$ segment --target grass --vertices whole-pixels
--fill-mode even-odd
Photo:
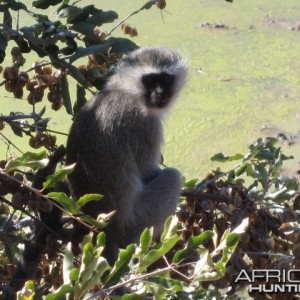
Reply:
[[[267,21],[269,17],[281,22],[290,22],[297,21],[300,4],[299,0],[281,1],[242,0],[231,3],[220,0],[191,0],[187,1],[169,0],[166,8],[168,12],[162,11],[163,21],[159,10],[154,7],[131,18],[128,22],[138,29],[139,35],[134,41],[140,45],[151,45],[158,44],[178,48],[188,60],[189,68],[189,80],[180,98],[165,122],[165,144],[163,152],[166,164],[179,168],[187,178],[200,178],[219,165],[210,161],[211,156],[220,151],[230,154],[247,151],[247,146],[259,137],[265,135],[260,131],[263,126],[271,127],[275,125],[294,134],[299,130],[299,123],[295,116],[300,92],[299,77],[300,62],[298,58],[300,47],[300,32],[289,30],[285,27],[272,25]],[[104,0],[99,4],[99,8],[117,10],[120,20],[146,3],[140,0],[125,1],[115,0]],[[48,108],[47,112],[51,115],[51,129],[67,132],[72,119],[63,112],[55,113]],[[30,106],[25,102],[4,97],[0,99],[1,113],[12,111],[30,111]],[[219,21],[229,26],[229,30],[215,29],[211,30],[202,28],[198,25],[208,22],[213,23]],[[9,129],[4,129],[3,133],[23,148],[26,139],[17,138],[11,134]],[[300,147],[296,146],[285,150],[286,154],[292,153],[297,157],[300,153]],[[21,26],[31,21],[27,15],[21,18]],[[5,155],[6,148],[3,143],[0,148],[0,155]],[[122,36],[121,30],[117,29],[114,34]],[[80,3],[84,5],[93,2],[85,0]],[[113,23],[105,26],[107,30],[113,27]],[[60,137],[59,142],[64,142],[64,137]],[[35,60],[32,56],[27,60]],[[203,72],[196,71],[200,67]]]

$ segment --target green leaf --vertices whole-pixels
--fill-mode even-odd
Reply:
[[[72,293],[73,289],[73,287],[69,284],[65,284],[61,286],[61,287],[50,294],[49,294],[43,299],[48,300],[62,300],[66,299],[66,295]]]
[[[106,246],[105,245],[105,234],[104,232],[100,232],[97,236],[96,242],[96,246],[97,248],[102,247]]]
[[[94,31],[95,25],[90,23],[87,23],[83,21],[81,22],[79,22],[72,25],[71,29],[80,33],[86,36],[90,36],[93,37],[95,36]]]
[[[123,296],[122,296],[121,300],[143,300],[147,299],[147,292],[145,292],[141,294],[140,295],[140,291],[138,295],[137,293],[131,294],[126,294]]]
[[[133,41],[126,38],[122,38],[110,37],[105,41],[111,45],[111,47],[110,51],[113,52],[128,53],[133,51],[139,48]]]
[[[69,62],[72,63],[78,59],[91,54],[96,53],[105,53],[110,49],[111,45],[109,43],[107,44],[103,44],[95,45],[87,47],[78,47],[76,52],[69,58]]]
[[[114,20],[118,18],[118,14],[114,11],[100,11],[87,19],[86,22],[91,23],[97,26],[100,26],[105,23],[110,23],[114,21]]]
[[[20,9],[27,11],[27,7],[26,6],[24,3],[18,1],[18,2],[14,0],[10,0],[9,3],[10,8],[15,11],[22,10]]]
[[[23,289],[17,293],[17,299],[20,300],[33,300],[35,295],[35,286],[34,281],[30,280],[28,281],[26,281]]]
[[[100,222],[96,220],[92,217],[89,215],[81,215],[79,216],[80,220],[81,220],[86,223],[90,225],[94,226],[99,229],[103,228],[107,226],[107,222]]]
[[[223,277],[225,273],[220,272],[220,268],[217,268],[208,252],[206,252],[202,257],[196,264],[195,268],[194,269],[194,275],[195,279],[194,279],[196,282],[201,281],[209,281],[216,280]]]
[[[255,166],[257,167],[256,168],[259,173],[259,177],[258,179],[261,183],[264,189],[264,190],[268,190],[268,185],[269,177],[268,173],[266,169],[263,165],[259,164]]]
[[[82,10],[82,9],[76,6],[70,5],[66,5],[65,7],[62,3],[62,5],[58,10],[57,17],[59,18],[63,18],[78,15]]]
[[[138,272],[142,272],[148,267],[158,260],[159,259],[174,247],[174,246],[180,239],[180,237],[176,234],[171,237],[163,242],[158,249],[154,249],[149,252],[140,262],[138,268]]]
[[[102,257],[98,257],[96,261],[94,261],[90,264],[93,268],[87,272],[87,279],[89,275],[89,279],[84,281],[85,280],[83,280],[75,286],[76,290],[76,292],[74,292],[74,299],[82,299],[82,297],[86,295],[88,291],[94,288],[100,284],[101,282],[101,278],[103,274],[110,270],[110,267],[107,261]]]
[[[12,18],[11,14],[9,10],[5,10],[3,14],[3,22],[7,28],[11,29],[12,31]]]
[[[74,215],[78,215],[79,213],[79,211],[76,206],[75,202],[64,193],[60,192],[51,192],[46,195],[51,198],[61,205],[62,205],[62,207],[70,213]]]
[[[72,172],[75,166],[75,164],[74,164],[67,166],[62,169],[58,169],[54,174],[47,176],[46,180],[43,184],[43,187],[46,188],[50,188],[55,186],[55,184],[61,181],[68,175]]]
[[[76,14],[74,10],[73,12],[74,13],[67,17],[67,23],[71,24],[75,24],[81,22],[85,22],[89,15],[89,12],[87,10],[83,9],[79,9]]]
[[[71,281],[69,274],[72,269],[74,268],[73,261],[74,256],[73,255],[71,248],[71,243],[68,243],[66,247],[63,252],[63,279],[65,284],[69,284]]]
[[[239,176],[243,174],[247,169],[249,165],[249,163],[245,163],[243,164],[237,169],[235,173],[237,177],[238,176]]]
[[[2,33],[0,33],[0,49],[4,51],[5,51],[8,44],[6,39]]]
[[[4,61],[6,53],[5,52],[5,51],[0,49],[0,64]]]
[[[79,276],[79,270],[76,268],[74,268],[70,270],[69,275],[69,280],[72,282],[74,282],[78,280]]]
[[[9,172],[18,168],[22,166],[23,167],[28,167],[34,169],[34,170],[40,168],[45,167],[48,163],[49,159],[45,158],[46,154],[46,150],[43,150],[39,152],[28,152],[24,153],[21,157],[13,159],[8,161],[5,167],[6,172]]]
[[[58,4],[62,2],[64,0],[35,0],[37,1],[33,1],[32,4],[35,7],[41,9],[46,9],[50,6],[52,5],[53,6]]]
[[[211,231],[207,231],[209,230],[202,232],[200,235],[196,236],[192,236],[188,241],[184,249],[180,250],[176,252],[173,258],[173,262],[176,263],[177,263],[188,257],[192,252],[195,249],[201,245],[205,244],[206,243],[210,240],[211,240],[214,235],[215,234]]]
[[[223,153],[219,153],[215,154],[212,158],[211,156],[211,161],[225,162],[230,161],[240,160],[245,157],[241,154],[238,154],[238,153],[232,156],[229,156]]]
[[[132,257],[135,252],[136,246],[133,244],[129,244],[126,249],[120,251],[118,260],[115,264],[110,274],[106,280],[106,284],[117,283],[125,273],[128,273],[129,269],[129,263]]]
[[[98,201],[102,199],[103,197],[103,195],[97,194],[87,194],[79,198],[77,202],[76,203],[77,209],[80,210],[82,206],[83,206],[87,203],[91,201]]]
[[[254,170],[252,165],[249,164],[246,169],[247,176],[249,176],[253,178],[260,178],[260,176],[259,172],[258,172]]]
[[[231,248],[232,251],[235,247],[236,247],[237,243],[235,244],[237,237],[236,235],[241,235],[239,234],[244,233],[247,228],[249,224],[249,220],[250,219],[246,218],[242,220],[242,221],[230,234],[229,229],[224,232],[221,238],[220,244],[219,244],[211,254],[211,257],[217,255],[226,248]],[[229,240],[226,239],[229,237]]]
[[[193,189],[197,186],[196,185],[199,181],[199,179],[194,179],[184,182],[183,186],[188,189]]]
[[[152,241],[153,235],[153,228],[146,228],[143,232],[140,238],[140,246],[139,244],[140,250],[139,255],[143,255],[147,253],[150,247]]]
[[[59,92],[63,100],[63,105],[65,106],[67,113],[71,115],[73,114],[70,95],[69,89],[69,85],[66,74],[64,74],[60,77],[59,84]]]
[[[161,235],[160,240],[162,242],[168,239],[172,236],[176,234],[178,229],[178,219],[176,215],[172,215],[174,216],[169,216],[164,225],[164,229]]]
[[[140,10],[149,9],[155,4],[156,4],[157,0],[151,0],[147,2],[140,8]]]
[[[231,233],[226,239],[226,247],[234,247],[238,244],[239,240],[239,237],[240,235],[236,233]]]
[[[14,122],[12,122],[9,124],[13,132],[16,136],[23,137],[23,133],[22,129],[20,125],[20,122],[16,121]]]
[[[179,291],[186,291],[184,292],[192,291],[193,288],[183,281],[169,278],[167,277],[163,277],[157,276],[155,277],[150,277],[145,279],[145,282],[147,282],[157,286],[160,288],[162,288],[166,291],[178,292]]]
[[[276,143],[277,145],[278,141],[276,138],[271,137],[267,137],[265,138],[260,138],[254,143],[249,146],[250,152],[247,156],[246,159],[250,159],[251,157],[255,157],[260,154],[263,150],[269,149],[269,150],[273,148]]]

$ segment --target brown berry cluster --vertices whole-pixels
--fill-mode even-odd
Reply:
[[[21,99],[23,96],[23,89],[27,82],[28,82],[29,78],[28,74],[25,72],[20,72],[18,68],[16,67],[6,67],[3,72],[3,76],[6,81],[5,82],[5,89],[9,92],[13,93],[14,97],[17,98]]]
[[[26,60],[23,56],[21,51],[19,47],[13,47],[11,51],[12,61],[13,61],[13,65],[18,68],[21,66],[23,66]]]
[[[102,31],[99,29],[95,29],[94,32],[94,34],[98,36],[102,42],[103,41],[106,39],[107,35],[104,31]]]
[[[48,96],[48,100],[52,103],[51,108],[56,111],[60,109],[62,105],[62,99],[60,93],[59,80],[62,73],[59,69],[56,72],[52,73],[52,69],[49,65],[43,66],[37,62],[33,65],[35,72],[35,76],[27,82],[26,87],[29,92],[27,99],[30,105],[32,105],[38,102],[42,101],[45,91],[48,87],[49,91]]]
[[[55,146],[56,142],[56,137],[55,135],[51,135],[47,133],[41,132],[39,132],[35,135],[37,136],[32,136],[29,140],[29,144],[32,148],[37,149],[43,146],[44,146],[47,148],[52,148]]]
[[[138,36],[138,32],[136,28],[135,27],[131,27],[129,24],[123,23],[121,26],[121,28],[124,34],[128,34],[131,36],[129,37],[134,37]]]
[[[85,78],[87,83],[89,87],[96,86],[98,89],[97,84],[97,80],[101,79],[101,77],[105,77],[111,68],[122,58],[123,54],[121,53],[111,52],[111,53],[99,55],[100,54],[92,54],[88,55],[88,61],[86,65],[82,65],[78,68]]]

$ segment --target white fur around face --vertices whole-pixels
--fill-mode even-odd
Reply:
[[[177,52],[163,47],[144,47],[146,48],[141,48],[131,53],[128,57],[131,61],[121,60],[115,74],[108,80],[107,88],[112,89],[116,89],[131,97],[136,99],[144,113],[153,114],[161,116],[169,109],[176,99],[185,82],[187,73],[186,62]],[[169,105],[165,108],[149,108],[145,106],[146,101],[144,94],[144,87],[141,79],[143,75],[154,73],[158,74],[163,72],[175,76],[175,81],[173,85],[173,96]],[[148,55],[154,53],[156,61],[152,62]],[[160,62],[165,60],[169,63],[165,65]],[[143,59],[143,55],[147,55],[147,59]],[[157,61],[161,58],[161,61]]]

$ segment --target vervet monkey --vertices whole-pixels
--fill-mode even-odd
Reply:
[[[154,235],[158,237],[163,228],[166,218],[175,213],[179,198],[181,187],[181,174],[174,168],[159,169],[163,136],[162,122],[165,113],[174,102],[185,81],[187,70],[185,61],[176,51],[160,47],[145,47],[134,51],[120,60],[113,75],[109,79],[104,89],[90,101],[85,104],[77,115],[71,128],[67,144],[67,164],[77,163],[74,170],[68,177],[73,196],[77,199],[81,196],[88,193],[99,193],[105,196],[99,201],[94,201],[87,203],[82,210],[95,218],[99,213],[116,211],[110,223],[104,230],[106,234],[106,247],[104,255],[112,265],[117,258],[118,249],[125,247],[130,243],[137,242],[142,231],[147,227],[154,226]]]

